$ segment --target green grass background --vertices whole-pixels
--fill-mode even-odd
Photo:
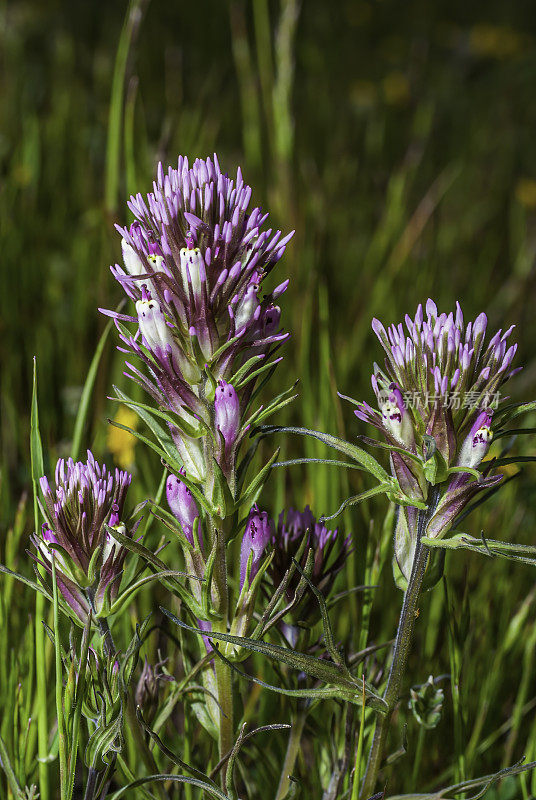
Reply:
[[[297,230],[276,278],[292,277],[283,302],[283,325],[293,333],[275,383],[283,387],[300,377],[300,396],[283,420],[352,437],[364,431],[349,409],[340,405],[335,390],[370,400],[370,371],[381,350],[369,328],[372,315],[396,322],[431,295],[447,310],[459,299],[468,318],[485,309],[494,328],[517,322],[518,358],[524,369],[510,387],[515,399],[533,399],[536,381],[536,103],[536,18],[532,2],[433,2],[285,0],[200,0],[196,3],[40,0],[1,1],[0,6],[0,355],[1,414],[0,558],[28,571],[23,549],[34,522],[26,511],[10,534],[18,502],[30,486],[29,439],[32,357],[37,356],[41,432],[46,451],[46,467],[70,451],[77,404],[105,320],[96,307],[114,307],[122,295],[107,269],[121,254],[113,223],[128,221],[125,201],[130,191],[149,191],[157,160],[174,163],[179,153],[203,157],[217,150],[222,167],[233,173],[239,163],[258,203],[271,212],[272,226]],[[490,771],[536,751],[534,655],[534,568],[457,553],[447,558],[447,598],[441,586],[424,598],[411,672],[414,684],[447,672],[445,712],[440,727],[422,737],[410,723],[407,734],[409,753],[420,752],[418,788]],[[530,466],[488,505],[466,521],[469,533],[535,543],[535,472]],[[265,492],[265,505],[274,512],[285,502],[299,506],[309,502],[318,513],[334,511],[350,490],[359,490],[360,481],[317,466],[276,474]],[[105,396],[121,377],[121,357],[113,348],[113,334],[103,351],[82,442],[107,459],[107,418],[116,412]],[[379,503],[346,513],[343,525],[353,531],[356,549],[345,573],[348,583],[359,583],[378,543],[385,510]],[[375,642],[393,637],[401,597],[393,585],[387,556],[375,598],[369,635]],[[348,600],[338,617],[339,635],[356,643],[364,615],[360,599]],[[160,476],[151,458],[136,448],[138,497],[154,495]],[[18,587],[2,600],[4,619],[23,619],[28,596]],[[398,761],[391,787],[407,790],[415,786],[414,758]],[[323,455],[322,447],[285,439],[283,455]],[[531,796],[530,777],[518,789],[503,783],[500,797]],[[18,639],[13,632],[2,641],[15,660]],[[527,455],[534,451],[529,438],[512,446]]]

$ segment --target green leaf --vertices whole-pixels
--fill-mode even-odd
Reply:
[[[292,394],[293,391],[298,382],[296,381],[292,387],[278,395],[267,407],[261,407],[251,415],[246,424],[258,424],[279,410],[280,410],[298,397],[298,394]]]
[[[390,480],[390,476],[372,456],[360,448],[344,440],[329,434],[324,433],[299,427],[266,426],[260,429],[263,435],[270,435],[276,433],[294,433],[307,436],[318,439],[328,446],[346,454],[381,482],[386,482]]]
[[[251,652],[257,652],[270,658],[325,682],[334,684],[339,687],[348,701],[356,703],[360,702],[361,687],[345,669],[333,663],[277,645],[261,641],[212,631],[208,635],[210,639],[221,640],[235,645]],[[371,687],[367,685],[367,698],[371,707],[384,713],[387,708],[385,701],[374,692]],[[163,613],[167,616],[178,626],[202,636],[207,636],[207,632],[187,625],[165,608],[160,607]]]
[[[151,565],[157,569],[161,574],[169,571],[167,565],[140,543],[120,533],[117,529],[106,526],[108,533],[125,548],[135,553]],[[205,619],[205,615],[203,609],[187,589],[176,580],[170,581],[166,578],[160,578],[163,583],[171,591],[182,599],[194,615],[201,619]],[[194,576],[187,576],[190,578],[199,579]]]
[[[385,442],[383,442],[364,436],[358,436],[358,440],[372,447],[386,450],[390,452],[395,452],[414,462],[421,467],[423,466],[423,462],[422,458],[402,447]]]
[[[300,458],[292,459],[287,461],[277,462],[273,464],[272,468],[282,467],[286,467],[304,464],[309,464],[316,463],[331,466],[336,466],[344,468],[357,469],[361,468],[355,464],[340,460],[306,457]]]
[[[138,779],[128,784],[109,796],[109,800],[119,800],[126,795],[129,790],[137,788],[152,782],[171,782],[188,784],[202,789],[210,795],[221,800],[232,800],[217,788],[213,788],[211,784],[193,777],[170,774],[157,774]]]
[[[212,465],[214,480],[214,488],[212,494],[211,501],[213,508],[213,515],[217,516],[223,519],[229,515],[234,510],[235,504],[231,492],[229,488],[229,484],[218,462],[213,457]]]
[[[188,423],[176,414],[169,413],[149,405],[133,400],[125,394],[114,385],[114,390],[118,396],[109,398],[110,400],[122,403],[130,408],[139,414],[140,418],[147,422],[146,414],[142,415],[139,411],[143,411],[152,416],[155,416],[176,427],[180,428],[183,433],[192,438],[199,438],[209,431],[208,426],[201,422],[202,430],[196,428]],[[164,441],[172,452],[176,449],[172,437],[153,420],[153,423],[156,427],[162,440],[161,445]]]
[[[81,644],[80,665],[76,679],[75,694],[74,701],[71,710],[71,743],[69,751],[69,759],[68,763],[69,771],[69,779],[68,784],[67,799],[71,800],[73,793],[76,773],[77,761],[77,754],[79,743],[79,732],[82,707],[86,686],[85,678],[92,620],[90,611],[84,630]]]
[[[205,619],[210,619],[209,611],[211,607],[211,597],[212,579],[216,556],[218,552],[218,538],[221,534],[218,532],[214,538],[213,545],[205,566],[205,580],[202,587],[202,602]]]
[[[536,566],[536,546],[519,544],[487,539],[483,536],[479,539],[461,532],[455,533],[448,539],[438,539],[427,537],[422,537],[421,542],[431,548],[441,548],[447,550],[465,549],[489,556],[496,556]]]
[[[127,602],[131,602],[139,590],[149,583],[156,581],[162,581],[166,578],[183,576],[188,577],[187,573],[175,570],[168,569],[163,571],[150,574],[139,579],[125,588],[110,608],[109,614],[112,615],[120,612],[124,607]]]
[[[0,572],[10,576],[20,581],[28,586],[45,597],[52,602],[52,595],[48,592],[41,586],[37,583],[16,572],[13,571],[1,564],[0,565]]]
[[[89,410],[94,387],[99,366],[107,340],[113,325],[113,319],[110,319],[105,328],[100,338],[89,368],[84,385],[78,408],[73,431],[73,436],[71,446],[71,457],[75,460],[78,458],[83,434]],[[119,312],[125,303],[125,299],[117,306],[116,311]]]
[[[218,787],[210,778],[194,767],[186,763],[172,752],[162,741],[156,732],[150,728],[143,718],[139,706],[136,710],[136,715],[142,727],[153,740],[168,759],[176,766],[189,772],[196,778],[207,783],[214,789],[218,791]]]
[[[279,454],[279,448],[278,448],[264,467],[256,475],[237,501],[236,506],[245,505],[252,505],[257,499],[268,477],[273,464]]]
[[[16,800],[24,800],[25,796],[23,790],[18,782],[12,765],[9,756],[5,743],[0,736],[0,766],[3,770],[5,774],[12,793]]]
[[[494,441],[499,438],[506,437],[521,435],[531,435],[536,433],[536,428],[519,428],[515,429],[494,431],[493,438]]]
[[[480,791],[465,800],[480,800],[492,785],[503,778],[512,775],[516,775],[536,768],[536,761],[525,764],[521,760],[512,766],[502,769],[495,773],[461,782],[432,793],[422,793],[390,796],[387,800],[449,800],[462,793],[475,788],[482,787]]]
[[[510,457],[497,458],[493,462],[493,466],[503,466],[512,464],[533,462],[536,461],[536,456],[514,456]]]
[[[31,463],[32,479],[36,488],[39,483],[39,479],[44,475],[43,452],[39,428],[38,406],[37,393],[37,380],[36,359],[34,356],[33,371],[33,384],[31,410],[30,431],[30,443]]]
[[[363,492],[357,495],[352,496],[344,501],[339,508],[334,514],[327,516],[322,516],[321,521],[326,521],[334,519],[348,507],[355,505],[364,500],[379,494],[391,492],[393,489],[393,482],[392,480],[387,483],[383,483],[369,490]]]
[[[309,577],[302,569],[299,563],[293,558],[296,568],[308,585],[311,590],[314,594],[319,604],[323,625],[324,639],[327,649],[334,663],[339,667],[343,667],[348,674],[350,674],[342,660],[340,654],[337,649],[329,616],[325,599],[321,592],[312,582]]]
[[[153,416],[160,416],[165,413],[155,409],[150,406],[134,401],[118,388],[114,385],[114,389],[117,395],[117,399],[137,413],[138,415],[145,423],[155,436],[164,451],[170,459],[177,460],[177,449],[169,432],[156,422]]]
[[[222,654],[218,646],[212,651],[230,667],[233,671],[246,680],[253,682],[262,687],[282,695],[296,698],[321,699],[347,699],[347,693],[338,687],[326,685],[325,687],[306,689],[287,689],[280,686],[274,686],[254,676],[246,674]]]

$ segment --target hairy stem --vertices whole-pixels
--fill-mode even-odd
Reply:
[[[398,702],[411,646],[416,614],[428,557],[428,549],[421,544],[421,538],[437,503],[437,489],[430,488],[426,509],[419,512],[417,524],[416,543],[411,575],[404,596],[397,632],[391,666],[383,698],[387,704],[387,712],[377,720],[372,744],[360,794],[361,800],[366,800],[373,794],[380,768],[392,716]]]
[[[89,769],[88,778],[84,795],[84,800],[94,800],[99,774],[97,770],[92,766]]]
[[[219,711],[219,758],[223,758],[233,747],[234,739],[232,673],[230,667],[217,657],[214,665]],[[225,537],[222,531],[217,529],[215,534],[218,538],[218,551],[214,573],[214,581],[217,594],[218,610],[221,615],[221,619],[213,622],[214,631],[228,633],[228,594],[226,548]],[[227,765],[225,764],[221,771],[222,781],[222,786],[225,787],[225,778]]]
[[[303,731],[307,715],[307,711],[303,710],[294,716],[292,720],[292,727],[289,736],[285,758],[282,769],[278,788],[275,800],[282,800],[287,794],[290,784],[289,776],[292,774],[299,751]]]

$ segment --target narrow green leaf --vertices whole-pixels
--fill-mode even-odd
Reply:
[[[117,529],[106,526],[108,533],[125,548],[135,553],[155,568],[161,573],[169,572],[166,564],[140,543],[120,533]],[[180,597],[195,616],[201,619],[205,619],[205,615],[203,609],[187,589],[176,580],[170,581],[166,578],[160,578],[162,583],[174,593]],[[186,577],[198,580],[202,580],[195,576],[187,575],[183,573]]]
[[[59,616],[58,593],[56,578],[56,558],[53,553],[52,560],[53,608],[54,630],[55,666],[55,687],[56,713],[58,730],[60,773],[60,786],[61,800],[66,800],[68,797],[69,776],[67,772],[67,753],[65,727],[65,718],[63,706],[63,686],[62,665],[61,648],[59,630]]]
[[[321,517],[321,521],[326,521],[334,519],[348,507],[355,505],[364,500],[376,495],[389,492],[393,490],[393,484],[391,480],[389,483],[383,483],[371,489],[346,499],[335,513],[331,515]]]
[[[334,663],[345,670],[349,674],[350,674],[345,665],[336,646],[335,640],[324,596],[320,591],[312,582],[309,577],[302,569],[299,563],[293,558],[296,568],[315,596],[319,605],[322,619],[325,645]]]
[[[347,690],[336,686],[327,685],[322,687],[307,689],[287,689],[281,686],[274,686],[254,676],[247,674],[240,669],[231,661],[224,656],[217,646],[213,652],[231,668],[236,673],[241,677],[273,692],[286,696],[296,698],[305,698],[313,700],[330,699],[343,699],[361,705],[360,695],[356,693],[355,699],[348,697]]]
[[[273,464],[279,454],[279,447],[267,463],[257,474],[252,480],[237,502],[237,506],[242,505],[251,505],[255,502],[267,479]]]
[[[47,673],[44,632],[40,622],[45,614],[43,592],[38,589],[35,600],[35,617],[38,622],[35,627],[35,651],[37,696],[36,700],[37,708],[38,753],[39,761],[39,786],[42,800],[50,800],[50,787],[47,763],[48,753],[47,687],[46,683]],[[36,360],[34,356],[33,373],[33,383],[31,413],[30,438],[31,465],[34,507],[34,528],[37,532],[39,525],[39,479],[44,473],[42,445],[39,428],[37,389],[37,373]],[[26,580],[16,575],[18,579]]]
[[[82,438],[89,411],[91,400],[99,366],[105,347],[108,338],[113,325],[113,319],[110,319],[105,328],[101,336],[91,362],[86,378],[82,392],[76,416],[71,447],[71,457],[75,460],[79,457]],[[115,310],[120,311],[125,302],[123,300]]]
[[[328,446],[346,454],[379,480],[383,482],[390,480],[390,476],[373,457],[365,451],[338,437],[328,434],[299,427],[267,426],[260,429],[263,435],[270,435],[276,433],[294,433],[307,436],[318,439]]]
[[[356,469],[361,469],[358,465],[352,463],[339,460],[308,457],[301,458],[296,458],[285,461],[277,462],[272,465],[272,468],[282,467],[286,467],[305,464],[310,464],[314,463],[345,468]]]
[[[150,574],[139,579],[125,588],[110,608],[110,616],[118,613],[123,609],[126,603],[132,602],[138,591],[146,585],[155,581],[161,581],[166,578],[172,577],[175,578],[180,576],[189,577],[186,573],[175,570],[168,569],[163,571]]]
[[[0,766],[3,770],[6,776],[10,788],[16,800],[24,800],[24,793],[18,782],[12,765],[9,756],[4,740],[0,736]]]
[[[120,402],[127,406],[139,414],[142,419],[147,422],[146,416],[138,412],[142,411],[147,412],[150,416],[157,417],[172,425],[181,429],[181,431],[192,438],[199,438],[211,431],[205,424],[199,421],[203,428],[202,430],[198,430],[177,415],[172,413],[163,411],[150,405],[136,401],[129,397],[116,386],[114,385],[114,390],[118,397],[110,397],[109,399],[116,402]],[[172,437],[161,426],[157,426],[158,434],[160,439],[165,442],[170,451],[176,450]]]
[[[228,796],[218,789],[206,782],[193,777],[170,774],[157,774],[138,779],[121,788],[110,796],[108,800],[119,800],[126,795],[129,790],[144,786],[146,783],[157,782],[171,782],[187,784],[197,787],[203,790],[213,797],[218,798],[218,800],[232,800]]]
[[[293,668],[306,673],[327,683],[332,683],[347,690],[347,698],[352,699],[360,692],[360,686],[351,676],[347,677],[343,669],[332,663],[306,654],[296,652],[281,646],[257,640],[212,631],[209,635],[210,639],[222,640],[252,652],[257,652],[279,662],[284,663]],[[187,625],[166,609],[161,607],[162,612],[180,627],[202,636],[206,636],[207,632]],[[382,711],[386,709],[385,701],[375,693],[371,688],[367,686],[367,694],[371,707]]]
[[[33,482],[38,486],[40,478],[44,475],[43,452],[39,428],[38,402],[37,395],[37,374],[36,359],[34,356],[33,369],[33,383],[30,426],[30,447],[32,478]]]
[[[52,601],[52,596],[41,586],[37,583],[16,572],[15,572],[0,564],[0,572],[12,577],[20,581],[28,586],[48,599],[48,600]]]

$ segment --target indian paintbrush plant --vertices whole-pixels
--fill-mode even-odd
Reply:
[[[111,399],[132,416],[115,415],[112,425],[137,438],[149,456],[144,464],[163,472],[158,490],[131,511],[126,511],[127,491],[139,490],[136,464],[131,473],[100,465],[89,450],[85,462],[59,458],[52,482],[44,474],[35,383],[32,413],[32,475],[35,493],[35,525],[29,550],[37,580],[3,566],[2,573],[19,579],[51,604],[49,619],[38,619],[54,645],[55,717],[51,725],[46,714],[39,714],[39,749],[50,754],[37,765],[31,758],[32,737],[26,733],[22,758],[0,735],[0,764],[5,771],[10,799],[51,798],[48,776],[57,758],[59,800],[106,800],[211,796],[225,800],[294,797],[303,758],[323,800],[380,798],[387,779],[389,733],[403,707],[421,729],[418,747],[421,759],[425,733],[440,726],[446,700],[438,678],[406,686],[408,662],[421,596],[440,581],[447,551],[464,549],[534,563],[535,548],[470,536],[458,528],[471,510],[508,482],[501,468],[517,461],[493,442],[511,441],[510,420],[536,406],[509,402],[503,386],[515,373],[512,328],[488,338],[485,313],[465,325],[461,307],[441,314],[431,299],[403,324],[386,327],[375,318],[372,326],[385,352],[384,363],[372,367],[373,403],[353,401],[357,418],[380,432],[380,439],[360,435],[358,444],[321,431],[265,424],[295,398],[294,388],[269,394],[289,334],[282,329],[280,305],[289,281],[271,279],[292,235],[272,230],[238,168],[235,179],[222,172],[217,157],[192,162],[181,156],[176,168],[159,166],[152,193],[130,197],[131,224],[118,227],[123,262],[110,269],[127,297],[119,311],[102,310],[116,325],[130,395],[117,386]],[[372,560],[359,546],[363,518],[355,515],[349,536],[327,521],[365,502],[371,523],[382,498],[401,613],[394,641],[366,641],[375,586],[354,586],[348,578],[353,560]],[[282,509],[276,519],[264,505],[263,489],[273,470],[300,464],[361,471],[359,493],[343,500],[334,515],[316,517],[306,503]],[[303,457],[283,462],[265,449],[270,436],[282,433],[306,435],[338,451],[339,460]],[[333,613],[360,591],[362,631],[333,624]],[[449,796],[534,767],[520,764],[449,788]],[[36,634],[38,669],[50,674],[43,644]],[[265,760],[252,756],[255,740],[268,733]],[[371,558],[376,567],[386,554],[381,540]],[[247,730],[262,705],[265,724]],[[302,744],[310,727],[316,744]],[[136,413],[139,425],[123,425]],[[275,741],[287,729],[286,743]]]

